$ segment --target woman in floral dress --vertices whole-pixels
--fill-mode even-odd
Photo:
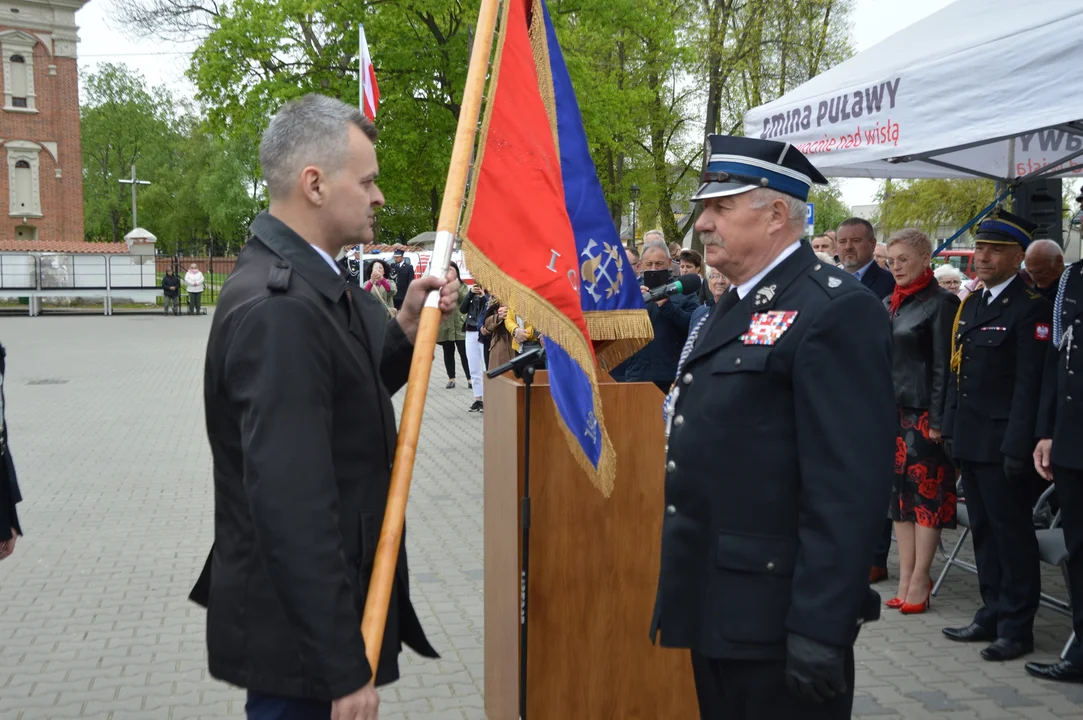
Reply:
[[[898,593],[885,604],[908,615],[926,611],[931,588],[930,567],[943,529],[956,527],[956,473],[942,446],[941,428],[948,385],[952,380],[950,361],[953,324],[960,300],[937,283],[930,267],[932,245],[926,234],[914,229],[903,230],[892,236],[888,243],[888,266],[896,281],[895,292],[884,301],[891,317],[893,340],[893,375],[899,419],[890,515],[894,522],[900,560]]]

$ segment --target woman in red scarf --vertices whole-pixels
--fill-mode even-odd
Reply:
[[[952,326],[960,302],[956,296],[938,285],[930,268],[932,245],[927,235],[913,228],[896,233],[888,240],[887,263],[897,284],[893,294],[884,300],[891,317],[893,340],[893,374],[899,418],[894,481],[889,515],[895,523],[900,561],[898,593],[885,604],[908,614],[925,612],[931,588],[930,568],[943,528],[955,528],[956,473],[942,446],[941,429],[947,390],[951,377],[950,365]]]

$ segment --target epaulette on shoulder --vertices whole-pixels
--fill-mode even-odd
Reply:
[[[826,291],[829,296],[834,297],[853,290],[853,285],[856,281],[851,275],[835,266],[817,262],[812,267],[809,272],[809,276]]]
[[[276,292],[285,292],[289,289],[292,270],[291,266],[283,260],[275,260],[270,269],[267,282],[267,288]]]

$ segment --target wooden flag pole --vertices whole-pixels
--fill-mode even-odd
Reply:
[[[375,680],[402,537],[407,502],[441,314],[438,308],[439,292],[429,294],[420,318],[401,419],[388,499],[368,591],[361,628],[365,643],[367,658]],[[456,234],[472,156],[500,2],[496,0],[482,0],[479,17],[437,230],[437,236],[427,274],[442,277],[447,273]]]

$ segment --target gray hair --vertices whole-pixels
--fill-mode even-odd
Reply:
[[[793,229],[803,230],[806,224],[807,210],[807,203],[795,197],[769,188],[757,188],[751,191],[750,199],[752,208],[763,208],[776,200],[781,199],[786,203],[789,213],[790,223]]]
[[[906,228],[892,234],[888,240],[887,245],[888,248],[897,243],[903,243],[920,254],[927,254],[931,255],[933,249],[931,241],[925,233],[918,229],[914,228]]]
[[[339,100],[318,94],[309,94],[284,105],[272,119],[262,137],[259,153],[263,174],[271,199],[283,198],[289,194],[300,173],[305,167],[314,166],[331,175],[339,171],[343,164],[348,143],[348,129],[351,124],[361,130],[370,140],[376,141],[377,129],[358,109]]]
[[[945,263],[934,270],[934,277],[938,282],[946,278],[952,278],[961,281],[963,280],[963,274],[956,268],[950,264]]]
[[[645,248],[647,244],[654,241],[648,241],[648,237],[653,235],[657,236],[659,240],[656,242],[661,242],[664,246],[664,232],[659,229],[654,229],[646,231],[643,235],[644,247]],[[666,249],[667,254],[669,253],[668,246]]]
[[[660,240],[654,240],[652,241],[645,242],[640,251],[640,259],[652,250],[660,250],[667,258],[671,256],[668,248],[664,241]]]
[[[1039,239],[1031,242],[1027,249],[1026,254],[1030,256],[1033,249],[1035,255],[1044,255],[1054,260],[1058,257],[1063,258],[1063,250],[1059,244],[1052,240],[1048,239]]]

